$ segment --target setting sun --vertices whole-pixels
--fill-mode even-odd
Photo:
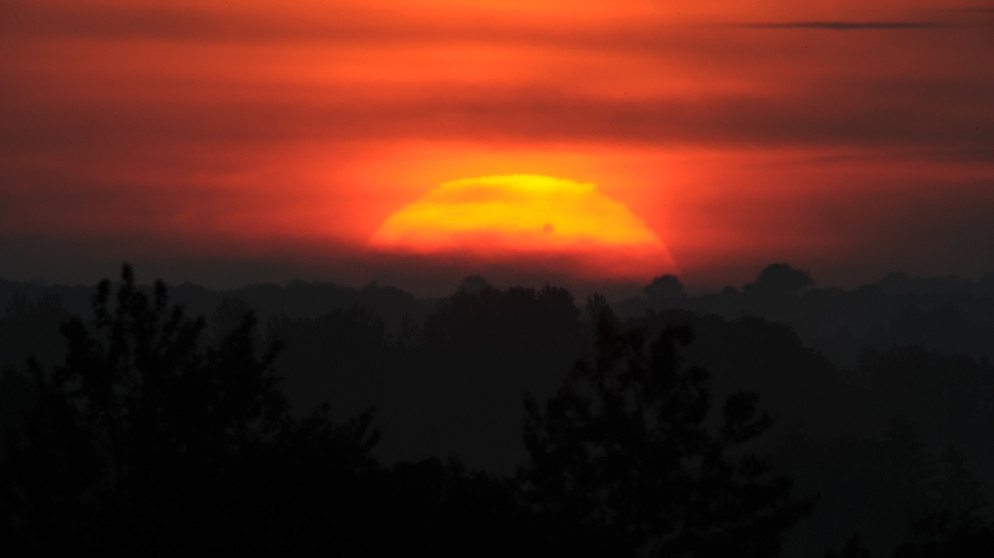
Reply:
[[[489,260],[525,255],[545,254],[555,256],[577,257],[610,275],[641,275],[649,265],[654,271],[673,268],[673,263],[663,243],[626,205],[599,192],[595,184],[538,175],[504,175],[455,180],[440,185],[389,216],[369,240],[369,248],[379,251],[425,254],[463,254]]]

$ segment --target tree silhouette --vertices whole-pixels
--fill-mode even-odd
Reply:
[[[770,428],[771,418],[757,411],[754,397],[739,393],[726,399],[723,419],[717,428],[708,428],[707,419],[711,405],[707,372],[700,368],[681,369],[678,348],[691,342],[691,332],[688,328],[669,327],[645,350],[645,340],[638,331],[621,332],[612,313],[601,310],[598,317],[597,352],[592,362],[578,361],[567,382],[542,410],[534,400],[526,400],[525,441],[532,460],[522,473],[526,496],[549,523],[550,545],[615,556],[773,556],[778,552],[781,535],[811,509],[812,500],[792,501],[789,478],[770,478],[770,466],[761,459],[744,451],[744,445]],[[597,310],[599,301],[591,299],[587,307]]]
[[[935,501],[932,508],[912,519],[911,537],[897,548],[894,558],[936,558],[951,556],[966,558],[988,556],[994,551],[994,524],[983,512],[985,498],[981,484],[972,474],[966,464],[963,455],[950,446],[943,455],[937,474]]]
[[[667,274],[656,277],[647,285],[643,289],[645,297],[650,306],[660,309],[664,308],[668,304],[681,299],[685,298],[683,285],[679,278],[671,274]]]
[[[773,263],[764,268],[753,283],[746,285],[745,293],[753,292],[765,296],[795,296],[814,285],[814,281],[808,273],[794,268],[786,263]]]
[[[354,486],[357,470],[371,467],[365,456],[378,438],[369,412],[340,427],[327,420],[327,409],[298,420],[290,417],[272,364],[280,348],[276,342],[264,351],[256,351],[255,319],[251,313],[213,342],[208,342],[205,319],[189,319],[179,306],[170,307],[164,283],[158,282],[151,297],[136,286],[131,268],[125,265],[113,302],[109,280],[101,283],[92,299],[93,322],[73,317],[61,328],[68,345],[65,363],[49,373],[33,362],[28,369],[37,389],[37,404],[22,420],[22,435],[10,443],[10,456],[0,467],[0,533],[22,555],[53,555],[72,550],[99,549],[106,554],[160,553],[167,555],[223,544],[228,550],[252,549],[252,541],[283,540],[291,528],[279,522],[293,501],[321,486]],[[302,508],[308,512],[330,508],[313,503]],[[304,463],[324,463],[320,471],[303,468]],[[308,515],[319,523],[330,513]],[[354,495],[338,506],[358,500]]]

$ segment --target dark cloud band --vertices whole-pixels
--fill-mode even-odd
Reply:
[[[846,21],[794,21],[792,22],[768,22],[746,23],[734,23],[723,26],[727,27],[757,29],[811,29],[845,31],[870,30],[902,30],[925,29],[941,29],[957,27],[959,25],[939,22],[868,22]]]

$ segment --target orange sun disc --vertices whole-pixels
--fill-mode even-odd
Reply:
[[[516,255],[532,255],[536,254],[577,257],[606,274],[639,275],[674,270],[673,262],[659,237],[623,204],[597,191],[595,184],[537,175],[504,175],[455,180],[444,183],[389,216],[368,240],[369,247],[377,251],[425,254],[472,254],[482,259],[499,260]]]

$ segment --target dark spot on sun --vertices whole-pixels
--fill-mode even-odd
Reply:
[[[542,229],[544,233],[549,234],[551,234],[554,230],[554,226],[550,223],[545,223]]]

